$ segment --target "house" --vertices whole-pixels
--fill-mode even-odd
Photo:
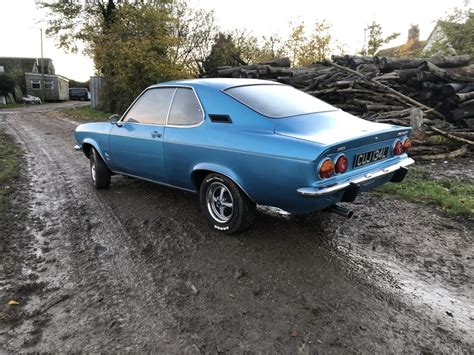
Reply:
[[[408,31],[408,36],[407,41],[405,44],[398,46],[379,50],[376,55],[380,57],[406,57],[415,56],[422,51],[425,47],[427,41],[420,41],[419,38],[420,31],[418,25],[412,25]]]
[[[450,27],[452,28],[456,27],[456,28],[461,34],[463,24],[451,23],[444,21],[438,21],[435,27],[428,38],[424,47],[421,54],[432,55],[456,55],[460,48],[456,48],[456,38],[451,38],[454,36],[446,29]]]
[[[402,57],[427,56],[466,54],[466,48],[474,48],[474,33],[472,33],[474,14],[467,19],[465,23],[459,23],[443,21],[438,21],[431,33],[426,41],[419,41],[419,29],[417,25],[412,25],[409,30],[407,42],[404,45],[379,50],[376,55],[382,57]]]
[[[16,83],[14,90],[14,97],[17,102],[21,102],[23,95],[42,96],[41,65],[41,59],[37,58],[9,57],[0,57],[0,67],[6,73],[12,76]],[[44,88],[45,101],[60,101],[69,99],[69,82],[66,78],[56,74],[52,59],[48,58],[43,58]]]
[[[0,64],[4,69],[5,73],[12,73],[19,72],[23,73],[28,72],[32,72],[41,73],[41,60],[38,58],[11,57],[10,57],[0,57]],[[44,68],[44,73],[54,75],[55,73],[55,69],[51,58],[43,58]]]

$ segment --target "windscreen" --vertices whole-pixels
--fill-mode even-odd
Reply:
[[[338,109],[314,97],[292,87],[284,85],[270,85],[253,85],[228,88],[225,92],[252,109],[263,115],[273,118],[281,118],[312,113],[335,111]]]

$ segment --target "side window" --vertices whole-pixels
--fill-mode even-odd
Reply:
[[[192,89],[184,88],[178,88],[173,101],[168,121],[168,125],[192,125],[200,123],[203,119],[203,112],[194,92]]]
[[[41,89],[41,85],[40,80],[31,80],[31,88],[34,89]]]
[[[127,113],[123,121],[126,122],[131,122],[151,124],[165,125],[169,107],[176,88],[157,88],[155,89],[151,89],[145,92],[135,103]]]

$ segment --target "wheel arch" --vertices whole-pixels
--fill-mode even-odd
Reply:
[[[242,192],[253,202],[256,202],[249,194],[246,190],[239,176],[230,169],[216,164],[208,163],[202,163],[195,166],[191,174],[192,182],[198,193],[202,182],[207,175],[214,173],[220,174],[226,177],[235,183]]]
[[[93,148],[97,151],[101,158],[104,163],[110,171],[112,171],[109,166],[101,149],[98,143],[92,139],[88,138],[84,139],[81,145],[84,154],[89,160],[90,158],[91,149]]]

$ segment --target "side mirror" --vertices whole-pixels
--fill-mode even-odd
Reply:
[[[114,124],[120,127],[121,127],[121,123],[120,125],[119,120],[120,118],[118,114],[114,114],[110,116],[109,119],[110,124],[114,125]]]

